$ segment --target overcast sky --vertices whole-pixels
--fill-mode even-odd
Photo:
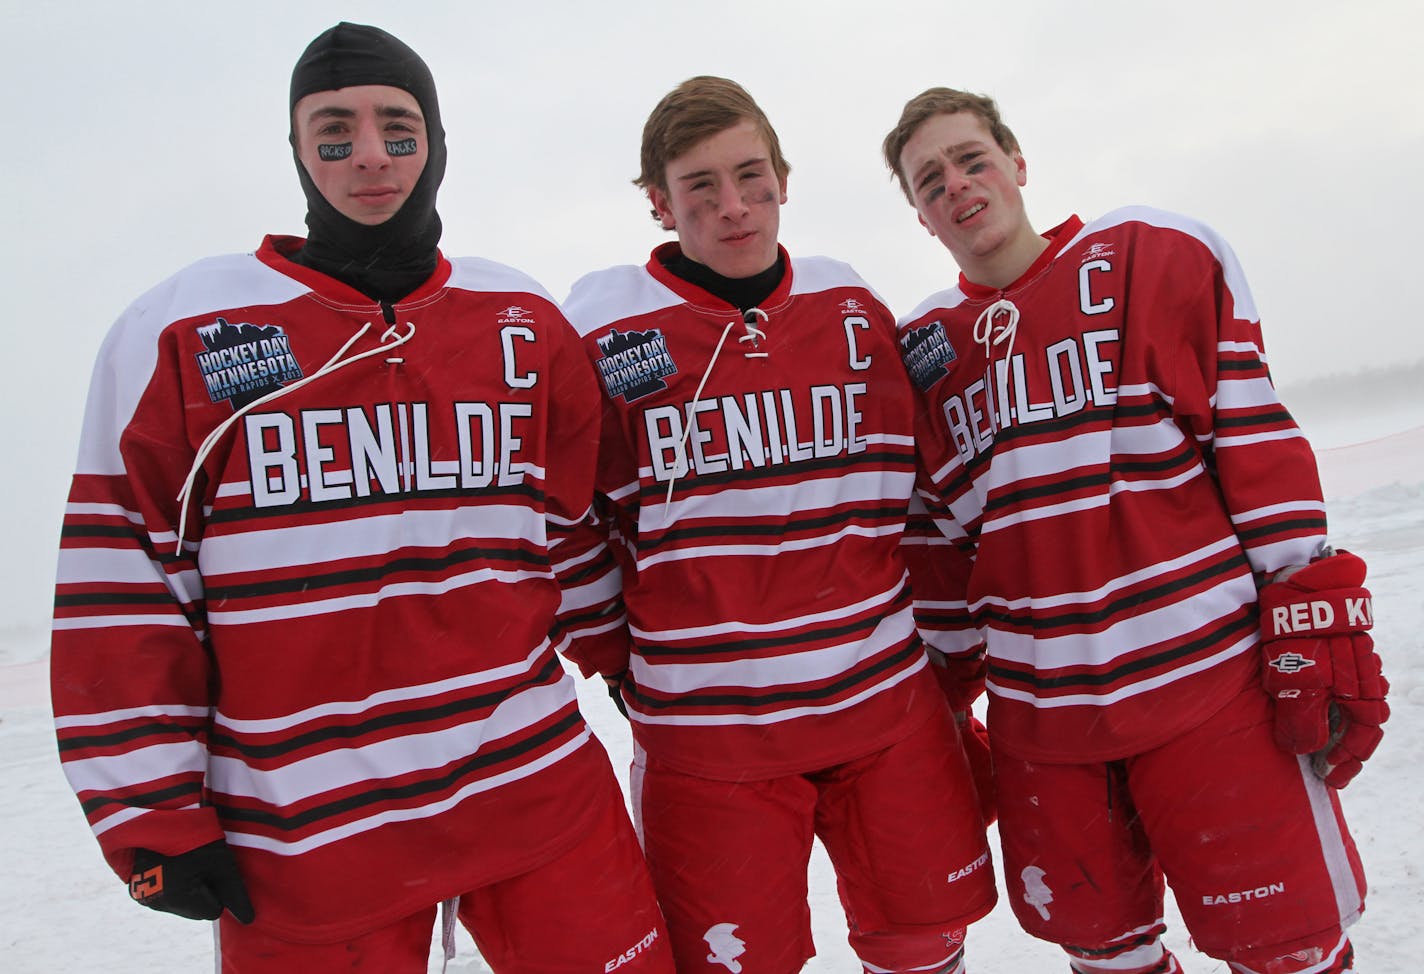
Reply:
[[[57,535],[90,368],[104,331],[130,300],[200,256],[254,249],[265,232],[303,233],[304,206],[286,141],[289,70],[309,39],[341,19],[384,26],[422,53],[437,79],[451,158],[440,200],[446,254],[482,254],[531,272],[560,300],[581,273],[611,264],[641,262],[662,238],[633,186],[642,121],[668,88],[694,74],[722,74],[742,82],[770,115],[793,167],[781,237],[793,254],[825,253],[851,262],[900,314],[954,279],[949,255],[921,229],[878,158],[879,143],[908,98],[934,84],[995,95],[1028,160],[1028,214],[1039,229],[1132,202],[1187,212],[1218,228],[1235,247],[1251,282],[1278,384],[1424,358],[1420,275],[1410,239],[1424,216],[1424,57],[1424,6],[1416,2],[1159,2],[1114,0],[973,2],[718,0],[714,2],[423,2],[419,4],[253,0],[238,3],[1,1],[0,75],[13,123],[2,158],[6,196],[1,268],[9,347],[0,435],[9,557],[0,559],[0,627],[46,625]]]

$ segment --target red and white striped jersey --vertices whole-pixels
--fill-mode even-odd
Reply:
[[[781,285],[748,315],[665,270],[663,260],[677,244],[666,244],[643,266],[622,266],[588,275],[575,284],[565,306],[602,380],[606,406],[598,490],[606,499],[612,556],[588,574],[573,654],[589,672],[630,672],[623,693],[637,742],[660,760],[684,772],[714,778],[768,777],[823,768],[895,743],[943,706],[916,632],[899,545],[914,477],[913,402],[895,344],[893,317],[849,266],[823,258],[789,260]]]
[[[118,320],[99,354],[63,530],[53,638],[53,698],[63,767],[113,868],[126,878],[134,847],[175,854],[222,837],[234,848],[264,930],[293,941],[331,941],[369,930],[447,897],[539,865],[572,844],[600,801],[621,801],[607,761],[576,709],[574,688],[556,657],[560,593],[550,558],[577,558],[561,544],[590,508],[598,432],[596,383],[578,341],[552,300],[528,277],[490,261],[441,259],[434,277],[389,313],[348,287],[285,259],[299,241],[269,236],[258,253],[200,261],[143,296]],[[179,545],[180,508],[189,509]]]
[[[958,652],[987,634],[991,733],[1009,750],[1033,760],[1078,762],[1119,758],[1151,747],[1202,721],[1257,677],[1257,585],[1252,575],[1310,561],[1324,543],[1325,517],[1312,451],[1272,389],[1252,297],[1234,254],[1211,230],[1182,216],[1128,207],[1085,225],[1075,217],[1050,232],[1048,249],[1013,285],[998,291],[967,282],[930,297],[898,325],[906,366],[925,401],[919,434],[929,481],[922,492],[943,534],[934,550],[944,587],[930,594],[915,576],[925,607],[921,627],[939,626],[945,652]]]

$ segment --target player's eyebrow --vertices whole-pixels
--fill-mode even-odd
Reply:
[[[733,167],[735,172],[765,164],[769,161],[764,157],[756,157],[742,162]],[[713,170],[704,169],[688,173],[677,177],[679,182],[683,182],[693,180],[711,175]]]

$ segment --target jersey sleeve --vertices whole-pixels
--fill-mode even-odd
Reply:
[[[89,393],[78,464],[66,506],[59,553],[51,659],[51,688],[62,767],[112,868],[126,880],[135,847],[176,854],[224,837],[215,813],[203,803],[213,672],[206,643],[204,594],[191,543],[178,551],[178,496],[194,454],[185,426],[176,355],[167,337],[146,326],[146,310],[137,306],[116,325],[100,351]],[[201,505],[195,504],[189,520],[201,521]]]
[[[557,623],[565,640],[563,652],[587,677],[597,672],[612,675],[626,670],[629,655],[626,613],[622,602],[620,570],[611,550],[607,497],[593,489],[601,475],[606,433],[600,405],[603,401],[590,363],[571,328],[562,328],[556,367],[560,375],[555,419],[551,430],[550,467],[564,478],[569,497],[559,498],[557,512],[551,496],[550,546],[554,570],[562,591]]]
[[[1205,247],[1198,252],[1198,285],[1187,293],[1188,307],[1181,310],[1180,319],[1196,331],[1180,337],[1186,348],[1178,358],[1176,412],[1186,419],[1212,473],[1237,536],[1255,574],[1268,575],[1290,565],[1308,563],[1325,545],[1326,523],[1322,493],[1313,450],[1276,393],[1268,368],[1261,326],[1246,279],[1231,248],[1210,230],[1200,231]],[[1177,275],[1191,261],[1176,262]]]

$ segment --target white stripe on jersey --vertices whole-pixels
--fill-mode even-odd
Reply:
[[[1239,540],[1229,535],[1196,550],[1116,577],[1091,590],[1066,592],[1055,595],[1041,595],[1010,600],[991,594],[976,601],[972,608],[976,613],[990,606],[1008,610],[1022,609],[1031,606],[1056,609],[1089,604],[1108,598],[1118,591],[1157,577],[1167,578],[1175,575],[1187,567],[1226,551],[1235,551],[1239,546]]]
[[[769,557],[788,551],[806,550],[837,543],[847,537],[859,536],[872,538],[900,534],[903,530],[903,523],[872,528],[857,526],[849,526],[832,534],[813,537],[792,541],[768,542],[763,544],[707,545],[674,550],[665,550],[646,558],[640,558],[637,563],[637,570],[641,571],[656,564],[703,557],[738,556]]]
[[[273,528],[228,535],[208,535],[201,544],[201,565],[211,585],[224,574],[266,571],[276,568],[311,566],[388,554],[405,548],[422,547],[443,550],[453,541],[468,538],[493,538],[512,539],[544,545],[544,520],[537,511],[518,503],[429,510],[407,510],[392,514]]]
[[[1262,375],[1248,378],[1219,378],[1215,405],[1218,410],[1246,409],[1268,407],[1278,410],[1282,407],[1279,398],[1267,376]]]
[[[638,710],[635,703],[628,703],[630,716],[639,723],[681,726],[753,726],[775,724],[805,716],[829,714],[851,709],[863,702],[896,686],[929,665],[927,657],[922,654],[916,657],[907,668],[892,671],[887,678],[842,701],[818,706],[804,706],[758,714],[723,713],[715,714],[680,714],[654,715]]]
[[[980,536],[1005,528],[1045,518],[1107,506],[1113,495],[1126,492],[1141,492],[1171,489],[1204,474],[1204,468],[1199,466],[1193,469],[1169,478],[1152,480],[1114,481],[1107,493],[1019,512],[1013,512],[983,523]]]
[[[1256,634],[1251,633],[1213,655],[1178,667],[1157,676],[1135,682],[1106,694],[1079,693],[1062,696],[1039,696],[1034,691],[1007,687],[990,676],[985,684],[995,695],[1030,704],[1037,709],[1083,706],[1107,707],[1118,702],[1170,684],[1197,673],[1207,670],[1243,653],[1255,650],[1258,642]]]
[[[1139,654],[1146,647],[1181,640],[1189,634],[1238,612],[1242,607],[1256,603],[1257,593],[1253,579],[1246,574],[1227,579],[1193,595],[1189,602],[1174,602],[1121,619],[1104,629],[1053,636],[1005,631],[989,625],[989,647],[993,658],[1033,666],[1040,674],[1050,674],[1057,669],[1082,666],[1104,666],[1124,657]]]
[[[169,587],[178,601],[192,603],[202,599],[204,589],[200,574],[193,569],[169,573],[140,548],[63,547],[60,551],[57,563],[57,584],[61,586],[111,583],[128,584],[163,584]]]
[[[521,660],[430,683],[384,690],[359,700],[329,702],[273,718],[240,719],[227,716],[219,712],[214,715],[214,725],[225,728],[236,734],[265,734],[294,730],[309,721],[357,714],[388,704],[442,695],[466,688],[505,681],[533,670],[549,648],[548,640],[544,640]]]
[[[152,626],[166,626],[187,628],[191,629],[191,625],[185,617],[168,607],[161,607],[162,614],[146,615],[122,615],[55,618],[51,631],[92,629],[97,628],[114,628]]]
[[[207,719],[210,708],[184,705],[147,705],[145,706],[111,711],[56,717],[54,723],[56,729],[65,729],[77,727],[98,726],[145,718],[198,717]]]
[[[1217,435],[1214,440],[1214,444],[1218,449],[1245,446],[1272,441],[1304,438],[1304,433],[1297,428],[1292,428],[1273,431],[1266,431],[1254,434],[1231,436],[1225,436]]]
[[[651,642],[665,642],[735,633],[752,633],[779,632],[852,616],[893,601],[903,589],[908,575],[902,574],[900,581],[892,588],[857,602],[823,611],[790,618],[778,619],[765,623],[753,623],[735,620],[710,625],[668,630],[646,630],[630,625],[630,631],[637,640]]]
[[[673,521],[684,523],[693,518],[715,518],[729,521],[818,511],[853,502],[883,502],[888,498],[904,498],[907,503],[913,487],[914,475],[912,471],[873,470],[848,473],[833,468],[791,483],[757,485],[746,487],[727,486],[709,494],[694,494],[671,501],[671,511],[665,511],[661,500],[655,505],[644,505],[640,511],[640,529],[646,531],[658,530]]]
[[[537,686],[506,698],[486,718],[469,720],[422,734],[403,733],[367,744],[319,752],[275,767],[253,768],[240,758],[214,754],[209,761],[209,785],[219,793],[258,800],[279,807],[302,802],[327,792],[389,781],[415,772],[440,768],[475,756],[487,742],[527,738],[529,729],[576,701],[572,679],[564,672],[556,684]]]
[[[181,742],[168,742],[141,747],[111,755],[72,759],[64,762],[63,769],[73,789],[81,794],[87,791],[120,792],[157,780],[165,779],[178,774],[202,775],[208,767],[208,753],[198,741],[189,740]]]
[[[641,653],[631,658],[631,669],[637,685],[668,694],[689,694],[708,687],[749,688],[789,687],[830,679],[852,671],[856,664],[869,657],[886,651],[910,638],[915,632],[913,613],[908,607],[883,618],[869,636],[831,645],[824,645],[804,651],[791,651],[787,645],[779,656],[747,658],[731,656],[725,659],[691,663],[669,662],[651,662]]]
[[[209,607],[208,615],[209,625],[237,625],[309,617],[347,610],[373,607],[386,599],[411,596],[441,595],[467,586],[488,582],[514,583],[536,579],[552,579],[552,573],[546,570],[538,571],[481,569],[429,582],[408,582],[386,585],[372,591],[307,602],[278,605],[266,608],[228,611]]]
[[[295,856],[393,822],[410,821],[434,817],[454,807],[472,796],[493,790],[511,782],[530,777],[574,753],[590,739],[591,732],[585,727],[575,739],[535,760],[500,774],[472,782],[442,801],[423,804],[417,807],[393,809],[320,832],[300,841],[287,841],[231,830],[227,832],[227,844],[258,849],[286,856]]]
[[[1232,523],[1237,526],[1281,514],[1299,513],[1324,516],[1325,510],[1325,503],[1306,500],[1301,500],[1267,506],[1231,515]]]

